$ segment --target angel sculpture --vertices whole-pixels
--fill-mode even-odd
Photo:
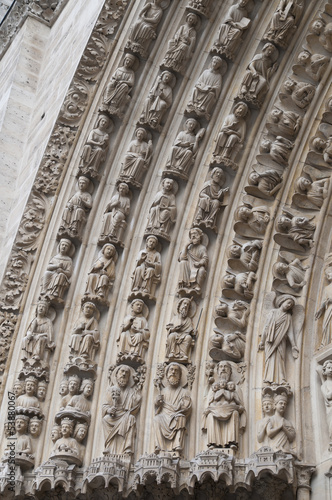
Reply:
[[[248,303],[241,300],[235,300],[231,306],[224,302],[220,298],[220,304],[216,308],[216,313],[218,316],[215,320],[217,327],[222,328],[226,321],[228,321],[233,324],[239,329],[244,329],[247,325],[250,312],[250,307]]]
[[[246,341],[246,334],[238,331],[232,332],[227,332],[214,328],[215,333],[210,337],[208,347],[210,357],[214,360],[217,361],[228,359],[235,361],[239,361],[243,356],[245,351]]]
[[[253,166],[253,171],[249,175],[248,180],[249,186],[245,186],[245,191],[250,195],[265,199],[273,199],[275,194],[278,192],[282,184],[282,175],[276,170],[271,168],[267,168],[263,166],[258,164],[258,165]]]
[[[329,175],[325,172],[323,172],[313,167],[306,165],[303,169],[304,175],[297,179],[296,184],[296,192],[293,196],[293,202],[297,207],[306,209],[317,210],[321,208],[326,197],[327,197],[329,184]]]
[[[278,165],[287,166],[289,158],[294,146],[294,142],[281,136],[277,136],[274,141],[272,141],[266,138],[263,139],[260,145],[260,153],[263,155],[269,155]],[[260,156],[256,159],[260,160]],[[264,156],[261,158],[264,159]]]
[[[284,83],[281,90],[280,94],[279,94],[281,101],[287,99],[289,95],[292,100],[300,109],[304,109],[308,107],[315,95],[316,87],[310,83],[304,82],[299,82],[294,80],[289,77]]]
[[[311,25],[311,29],[312,37],[317,36],[319,42],[328,52],[332,52],[332,23],[327,23],[321,18],[316,18]],[[310,34],[308,38],[310,39]]]
[[[274,107],[268,117],[267,129],[273,133],[279,135],[287,136],[292,138],[296,137],[301,127],[302,123],[302,118],[299,114],[292,111],[284,111],[279,108]]]
[[[263,381],[268,384],[276,383],[277,384],[287,384],[286,364],[287,340],[291,345],[293,358],[297,359],[299,354],[299,350],[297,346],[297,339],[302,329],[304,318],[304,309],[302,305],[297,305],[293,296],[286,294],[281,295],[277,299],[274,292],[266,295],[265,302],[265,310],[273,308],[268,315],[258,348],[265,351],[265,367]]]
[[[307,75],[312,78],[315,82],[319,82],[322,78],[327,68],[329,62],[329,58],[317,53],[313,54],[307,50],[304,50],[299,53],[297,60],[297,63],[294,67],[294,72],[298,74],[304,70]]]
[[[234,226],[235,232],[241,236],[248,238],[255,238],[262,237],[265,233],[268,224],[270,220],[270,216],[268,208],[265,206],[261,206],[255,207],[248,203],[244,203],[239,207],[238,207],[235,214],[236,222]]]
[[[273,265],[273,272],[274,278],[273,286],[275,290],[284,293],[289,293],[293,295],[300,295],[303,287],[307,283],[304,279],[306,271],[311,266],[303,266],[302,263],[305,257],[299,258],[294,258],[294,254],[290,252],[282,251],[279,253],[281,260]]]
[[[258,268],[258,264],[263,243],[262,244],[262,240],[253,240],[248,242],[241,245],[234,240],[234,244],[229,247],[227,252],[228,260],[228,264],[233,270],[238,271],[242,271],[246,270],[255,272]]]
[[[243,297],[250,300],[253,296],[253,290],[255,282],[257,278],[256,273],[249,271],[251,272],[246,272],[235,274],[228,272],[224,277],[222,281],[223,283],[223,287],[222,292],[225,297],[235,299]]]
[[[325,269],[324,273],[328,283],[324,288],[323,293],[322,299],[319,307],[315,315],[316,320],[320,318],[324,313],[323,328],[323,335],[321,343],[321,347],[323,347],[330,344],[332,340],[332,277],[332,266],[328,265]]]
[[[313,237],[316,227],[314,223],[312,223],[314,217],[309,218],[302,216],[296,216],[289,211],[283,210],[283,214],[277,218],[276,227],[277,232],[274,236],[275,241],[281,246],[290,250],[304,252],[313,246]]]

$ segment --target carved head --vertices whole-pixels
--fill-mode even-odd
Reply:
[[[132,301],[131,306],[131,310],[132,310],[134,314],[141,314],[143,310],[144,306],[144,304],[143,300],[139,299],[136,299]]]
[[[320,19],[318,18],[314,20],[311,25],[311,32],[316,35],[319,36],[321,33],[325,25],[323,21]]]
[[[96,307],[94,303],[90,302],[85,302],[83,305],[82,309],[85,317],[90,318],[91,318],[94,316],[96,309]]]
[[[78,375],[72,375],[69,377],[68,384],[68,389],[70,394],[75,395],[77,394],[80,386],[81,380]]]
[[[288,400],[288,397],[286,393],[280,393],[282,394],[277,394],[274,399],[275,407],[276,412],[282,415],[283,415],[286,409]]]
[[[118,384],[120,388],[124,388],[128,385],[130,377],[130,369],[129,367],[125,365],[121,365],[119,369],[117,371],[116,376],[117,384]]]
[[[310,52],[306,50],[304,50],[300,52],[297,59],[298,63],[304,66],[305,66],[309,63],[311,56]]]
[[[257,186],[259,184],[260,176],[257,172],[253,171],[249,174],[248,180],[248,184],[252,186]]]
[[[23,394],[25,390],[25,383],[22,381],[18,380],[14,382],[13,391],[16,397],[16,398]]]
[[[280,296],[276,301],[276,303],[277,307],[282,309],[284,312],[291,311],[295,305],[295,300],[293,296],[287,294]]]
[[[212,59],[211,64],[211,68],[214,70],[218,70],[224,63],[224,62],[220,57],[216,56],[215,55]]]
[[[332,378],[332,360],[326,360],[323,365],[322,373],[324,377],[328,378]]]
[[[270,394],[265,394],[262,398],[262,410],[264,415],[267,416],[271,416],[274,414],[275,406],[274,400],[272,395]]]
[[[249,109],[246,103],[242,102],[240,102],[235,105],[234,110],[233,112],[235,116],[239,118],[240,117],[244,118],[247,114]]]
[[[189,298],[181,298],[177,306],[177,310],[180,316],[184,318],[185,318],[188,316],[191,304],[191,299]]]
[[[61,426],[59,425],[54,425],[52,428],[51,435],[51,439],[54,444],[62,435],[61,430]]]
[[[27,433],[28,426],[29,422],[29,417],[25,415],[16,415],[15,420],[15,429],[18,434],[23,434]]]
[[[29,427],[30,433],[33,438],[36,438],[40,436],[42,428],[42,421],[35,416],[36,417],[31,418]]]
[[[68,394],[68,381],[67,379],[63,379],[60,384],[59,392],[60,396],[66,396],[64,395]]]
[[[122,182],[118,185],[117,189],[120,195],[124,196],[128,194],[129,194],[129,188],[127,184]]]
[[[151,235],[147,237],[146,242],[146,247],[150,250],[154,250],[157,246],[159,242],[157,237],[153,235]]]
[[[43,401],[45,400],[47,389],[47,384],[45,381],[42,381],[38,382],[37,392],[37,396],[38,400]]]
[[[70,251],[72,247],[72,243],[69,239],[63,238],[62,238],[59,243],[58,247],[59,249],[59,253],[66,256],[69,255]]]
[[[198,125],[198,121],[193,118],[189,118],[185,123],[185,128],[186,128],[188,132],[193,133]]]
[[[107,116],[103,115],[102,114],[97,122],[97,127],[104,131],[105,130],[107,129],[110,124],[110,120]]]
[[[27,378],[25,382],[25,388],[26,394],[30,396],[34,396],[36,394],[37,388],[37,379],[34,377],[31,376]]]
[[[40,316],[45,317],[47,314],[49,309],[50,303],[48,299],[46,298],[41,298],[38,300],[37,307],[37,314]]]
[[[202,240],[203,233],[201,229],[199,228],[193,228],[189,231],[189,235],[191,242],[195,245],[200,244]]]
[[[235,392],[236,385],[234,381],[229,381],[227,384],[227,388],[228,390],[233,392],[234,390]]]
[[[92,379],[88,379],[88,378],[83,380],[81,385],[80,392],[87,398],[88,398],[92,395],[94,387],[94,384]]]
[[[289,94],[293,94],[292,93],[296,86],[296,83],[293,79],[289,78],[288,77],[284,83],[284,87],[285,91]]]
[[[284,263],[278,262],[277,264],[276,262],[275,268],[278,274],[285,275],[288,271],[289,270],[289,266],[288,265]]]
[[[174,80],[173,74],[168,71],[164,71],[161,75],[161,79],[164,83],[169,84]]]
[[[327,268],[326,266],[324,273],[325,271],[325,276],[328,281],[331,282],[332,280],[332,266],[328,266]]]
[[[217,373],[221,381],[222,380],[228,382],[229,382],[232,372],[232,368],[229,362],[227,361],[220,361],[217,366]]]
[[[124,58],[123,65],[123,66],[127,68],[132,68],[136,62],[137,61],[136,57],[131,54],[127,53],[126,54]]]
[[[262,53],[263,57],[277,59],[278,55],[278,52],[275,46],[271,43],[267,43],[263,46]]]
[[[145,129],[141,127],[140,127],[135,130],[135,135],[139,141],[143,141],[147,139],[147,133]]]
[[[193,13],[189,13],[186,18],[186,21],[189,26],[194,26],[196,25],[198,21],[198,17]]]
[[[163,191],[168,193],[172,192],[174,185],[174,180],[169,178],[166,178],[162,180]]]
[[[211,177],[215,182],[221,186],[225,183],[225,175],[222,169],[218,167],[215,167],[211,172]]]
[[[78,186],[80,191],[84,192],[88,191],[90,183],[90,181],[87,177],[83,176],[80,176],[78,179]]]
[[[182,370],[180,365],[176,363],[171,363],[166,369],[166,377],[168,381],[171,386],[176,386],[176,387],[180,384],[182,375]]]
[[[86,423],[78,423],[75,428],[74,434],[74,438],[75,438],[77,442],[81,443],[85,438],[87,434],[88,428],[88,424]]]
[[[296,188],[298,192],[302,193],[306,193],[310,188],[312,184],[312,183],[308,178],[304,177],[301,177],[297,179],[296,184]]]
[[[116,250],[114,246],[115,245],[109,244],[108,243],[103,246],[101,251],[104,256],[108,259],[115,255]]]
[[[63,437],[66,438],[70,437],[72,435],[74,426],[74,420],[71,419],[67,417],[61,419],[61,432]]]

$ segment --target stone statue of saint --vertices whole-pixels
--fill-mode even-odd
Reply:
[[[186,18],[186,23],[180,27],[168,44],[168,49],[162,62],[162,65],[175,71],[180,73],[184,73],[187,64],[194,51],[196,40],[196,31],[195,27],[198,22],[198,17],[193,13],[189,13]]]
[[[315,315],[316,320],[320,318],[324,314],[323,326],[322,331],[323,334],[321,342],[321,346],[323,347],[330,344],[332,341],[332,278],[332,266],[327,266],[325,269],[325,276],[329,284],[324,287],[321,303]]]
[[[168,71],[164,71],[159,77],[158,75],[156,82],[151,89],[144,105],[142,113],[138,123],[148,125],[153,129],[161,131],[161,121],[165,113],[172,103],[173,97],[172,89],[174,86],[176,81],[174,75]]]
[[[178,286],[179,290],[183,289],[188,291],[188,293],[193,292],[199,295],[201,294],[201,289],[207,273],[206,269],[209,261],[206,245],[204,245],[203,240],[204,233],[198,228],[193,227],[189,232],[190,241],[179,254],[180,272]]]
[[[126,365],[118,365],[115,369],[112,375],[111,384],[107,391],[107,400],[102,407],[102,422],[105,438],[105,452],[112,454],[128,454],[132,455],[134,451],[136,432],[136,416],[139,411],[141,402],[141,394],[133,379],[134,370]]]
[[[332,360],[330,358],[324,362],[323,367],[319,366],[317,370],[320,376],[321,380],[321,390],[324,400],[326,410],[326,414],[329,436],[329,452],[332,452]]]
[[[213,50],[220,54],[224,54],[229,59],[233,60],[236,52],[242,41],[241,36],[245,30],[249,28],[251,22],[248,16],[248,6],[249,0],[238,0],[228,11],[224,20],[219,29],[218,38],[214,43]]]
[[[157,37],[156,31],[162,17],[163,11],[161,5],[163,0],[153,0],[147,2],[139,13],[138,19],[133,25],[130,32],[128,40],[126,44],[126,48],[138,53],[145,59],[148,55],[148,49],[151,41]]]
[[[236,167],[235,159],[239,150],[243,145],[246,132],[246,122],[245,118],[248,113],[248,107],[246,103],[240,102],[235,104],[232,114],[227,116],[218,135],[215,150],[213,154],[214,157],[213,162],[218,163],[223,163],[232,167],[232,168]]]
[[[100,334],[98,322],[96,318],[97,308],[92,302],[85,302],[82,307],[82,313],[74,327],[69,345],[72,357],[80,357],[85,358],[86,362],[90,362],[94,360],[96,350],[98,349],[100,342]]]
[[[265,383],[270,383],[284,384],[287,382],[286,369],[286,359],[287,339],[291,345],[293,358],[297,359],[299,354],[299,350],[296,344],[296,337],[302,327],[304,318],[303,306],[296,306],[294,297],[290,295],[285,294],[278,297],[275,301],[276,308],[271,311],[267,317],[264,329],[259,346],[259,350],[265,350],[265,367],[263,379]]]
[[[147,319],[148,310],[144,302],[140,299],[135,299],[131,302],[130,309],[130,313],[124,318],[124,322],[121,326],[121,330],[117,339],[118,345],[118,359],[122,361],[126,360],[141,363],[144,361],[144,355],[145,351],[148,347],[148,342],[150,335]]]
[[[141,182],[144,174],[150,163],[152,155],[152,142],[150,139],[147,143],[147,133],[145,129],[141,128],[137,128],[135,131],[135,139],[131,141],[126,152],[120,173],[120,179],[131,184],[135,187],[139,188],[142,186]]]
[[[172,147],[171,156],[166,165],[166,170],[178,175],[180,178],[187,179],[191,168],[193,165],[197,154],[199,143],[203,137],[205,132],[203,128],[196,132],[199,125],[195,119],[189,118],[185,123],[184,130],[179,133]]]
[[[106,243],[99,252],[97,260],[94,263],[89,273],[84,294],[93,297],[97,297],[102,300],[107,300],[108,291],[113,284],[115,277],[115,266],[118,256],[116,249],[113,244]]]
[[[65,292],[69,286],[73,268],[71,255],[75,252],[75,248],[70,240],[62,238],[58,245],[58,252],[50,261],[42,280],[42,287],[41,294],[48,296],[52,300],[62,300]]]
[[[183,368],[177,363],[170,363],[166,369],[167,386],[161,390],[155,401],[154,431],[155,433],[155,452],[166,451],[172,452],[173,456],[181,456],[183,452],[187,421],[191,412],[192,402],[189,392],[182,387],[181,380],[183,373]]]
[[[38,383],[36,378],[32,376],[28,376],[25,381],[25,393],[21,394],[16,400],[16,411],[19,413],[25,413],[23,414],[31,413],[32,415],[36,414],[40,414],[40,403],[36,396]]]
[[[268,26],[263,38],[265,40],[269,40],[282,48],[286,48],[292,35],[295,31],[297,27],[297,24],[301,16],[304,6],[303,0],[280,0],[279,4]]]
[[[136,261],[136,266],[132,278],[132,292],[138,293],[147,294],[151,299],[154,295],[156,284],[160,282],[162,266],[161,265],[161,255],[157,250],[158,240],[156,236],[147,236],[145,249],[141,250]]]
[[[192,318],[195,312],[195,305],[190,298],[181,298],[177,305],[177,311],[172,320],[166,327],[168,334],[167,338],[166,355],[168,360],[173,361],[190,362],[190,356],[194,343],[194,339],[197,335],[197,331],[194,326]]]
[[[91,195],[88,191],[90,186],[90,182],[88,178],[84,176],[80,176],[78,180],[78,192],[72,196],[66,205],[66,207],[62,215],[62,219],[58,234],[61,236],[68,236],[74,238],[76,237],[80,239],[82,238],[83,229],[86,222],[87,213],[88,213],[92,206],[92,199]]]
[[[116,115],[122,118],[126,107],[131,100],[130,93],[135,81],[135,71],[139,63],[136,57],[131,54],[126,53],[123,61],[123,65],[117,68],[115,72],[112,76],[110,82],[106,87],[103,97],[103,103],[101,109],[102,111],[106,111],[111,115]]]
[[[241,397],[234,381],[231,380],[232,374],[232,365],[227,361],[220,361],[217,366],[217,380],[214,381],[208,393],[208,405],[203,413],[202,430],[207,432],[207,443],[209,448],[227,447],[237,450],[239,442],[239,433],[246,427],[246,414]]]
[[[239,98],[255,104],[260,107],[266,94],[269,89],[269,82],[273,74],[274,74],[278,67],[276,63],[279,53],[275,46],[271,42],[264,45],[261,53],[254,56],[253,60],[249,63],[240,88]]]
[[[170,231],[176,220],[176,215],[177,211],[176,207],[175,192],[177,186],[174,180],[169,178],[164,178],[162,182],[162,188],[156,195],[151,206],[149,211],[147,228],[145,232],[154,234],[170,241]]]
[[[83,148],[81,159],[78,170],[80,175],[87,175],[92,178],[98,178],[100,166],[105,159],[107,150],[109,145],[109,136],[108,129],[113,128],[113,123],[106,115],[101,115],[97,122],[96,128],[92,129],[88,136],[86,143]]]
[[[194,112],[199,116],[203,116],[208,120],[210,119],[210,115],[217,101],[221,90],[222,80],[222,76],[225,72],[227,68],[226,62],[217,56],[213,56],[210,67],[203,72],[196,82],[190,99],[186,109],[189,112]]]
[[[48,362],[49,360],[50,352],[56,347],[53,340],[54,332],[53,323],[49,316],[49,301],[45,298],[40,298],[36,308],[36,316],[29,325],[26,335],[23,339],[22,347],[24,354],[23,361],[27,359],[33,359],[37,361],[42,360]]]
[[[202,226],[206,228],[217,229],[217,217],[223,204],[225,196],[228,192],[230,188],[223,188],[225,181],[225,175],[222,169],[215,167],[211,172],[211,179],[206,182],[205,183],[199,195],[198,207],[197,208],[193,223],[194,226]]]
[[[99,242],[104,243],[109,242],[111,243],[122,244],[123,233],[127,224],[125,223],[130,210],[130,203],[131,193],[127,184],[123,182],[120,182],[117,187],[117,193],[112,197],[110,202],[106,207],[103,219],[101,235],[100,234]]]

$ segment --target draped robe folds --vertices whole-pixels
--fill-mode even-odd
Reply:
[[[246,92],[253,95],[257,99],[261,98],[261,94],[265,94],[269,87],[268,83],[271,71],[272,63],[271,58],[263,58],[263,54],[257,54],[249,65],[247,72],[246,72],[242,83],[246,88]]]
[[[262,192],[268,194],[274,189],[281,180],[279,175],[277,171],[272,170],[268,170],[264,173],[259,175],[258,189]]]
[[[280,416],[275,414],[269,418],[269,422],[267,423],[266,430],[268,435],[270,430],[277,428],[282,424],[287,430],[288,436],[283,429],[278,432],[274,437],[268,436],[269,446],[275,451],[281,451],[285,453],[291,453],[290,443],[294,440],[296,432],[293,426],[289,421],[284,418]]]
[[[166,53],[164,61],[164,65],[173,69],[176,71],[180,71],[182,69],[182,65],[189,59],[191,53],[193,52],[196,40],[196,29],[185,24],[180,27],[175,36],[168,44],[168,49]]]
[[[73,226],[79,234],[86,219],[86,211],[91,208],[92,204],[92,198],[90,194],[86,192],[78,192],[72,197],[64,210],[62,217],[62,222],[65,227],[69,228]]]
[[[19,407],[30,409],[34,408],[36,409],[40,409],[40,404],[36,396],[30,396],[26,394],[22,394],[17,398],[16,402],[16,406]]]
[[[117,238],[119,237],[119,232],[123,225],[129,212],[130,208],[130,199],[126,196],[122,196],[118,193],[113,196],[109,205],[113,207],[110,212],[105,213],[103,223],[102,230],[102,234]],[[108,207],[105,209],[108,210]]]
[[[121,171],[120,178],[126,178],[133,179],[139,182],[141,180],[142,174],[147,165],[147,161],[149,160],[149,147],[148,143],[144,141],[140,141],[136,139],[130,142],[129,146],[124,158],[124,162]]]
[[[121,332],[118,338],[119,344],[119,352],[123,354],[129,354],[134,355],[138,357],[142,357],[147,346],[147,342],[150,336],[148,327],[148,323],[146,319],[143,315],[137,315],[130,314],[124,318],[124,322],[121,329]]]
[[[221,89],[222,77],[220,73],[215,71],[211,69],[206,69],[198,79],[195,85],[190,102],[190,105],[194,106],[194,108],[207,113],[209,112],[215,103]]]
[[[191,400],[188,392],[180,386],[177,387],[169,386],[163,390],[162,394],[164,402],[163,406],[158,408],[154,420],[154,426],[156,441],[156,448],[165,451],[169,451],[182,450],[184,446],[184,440],[186,429],[186,422],[191,410]]]
[[[311,245],[313,233],[315,229],[315,226],[308,221],[305,226],[301,225],[299,228],[296,223],[292,222],[292,225],[290,229],[289,228],[289,233],[294,241],[295,242],[299,242],[297,241],[302,240],[300,244],[303,246],[309,246]]]
[[[183,252],[180,253],[180,268],[179,283],[183,283],[185,287],[186,286],[191,286],[197,283],[198,285],[205,278],[206,274],[205,268],[208,264],[208,258],[207,251],[205,246],[201,244],[193,245],[191,242],[187,250],[187,259],[184,260]],[[194,265],[203,260],[203,265],[196,267]]]
[[[141,399],[138,393],[133,388],[127,387],[125,389],[120,388],[121,393],[119,401],[115,404],[113,400],[109,388],[107,395],[108,402],[102,405],[102,421],[105,437],[105,449],[110,453],[118,454],[125,453],[133,453],[134,449],[136,430],[136,419],[135,415],[139,410]],[[116,406],[116,410],[114,415],[110,415],[107,411]]]
[[[145,123],[149,123],[154,127],[160,124],[162,118],[164,113],[170,107],[172,103],[172,88],[166,84],[162,81],[158,81],[156,85],[151,89],[149,96],[146,100],[143,109],[140,119],[140,122]]]
[[[288,36],[288,34],[294,26],[296,19],[298,19],[302,12],[303,6],[298,5],[296,0],[281,0],[277,9],[277,10],[272,17],[270,24],[267,31],[266,38],[267,38],[273,41],[280,42],[284,41]],[[285,20],[284,18],[285,12],[287,12]]]
[[[161,256],[159,252],[155,250],[142,250],[139,254],[137,261],[136,267],[134,272],[133,279],[132,290],[141,289],[148,290],[149,294],[151,292],[152,284],[160,282],[161,268]]]
[[[68,256],[58,254],[53,257],[49,263],[48,267],[55,267],[55,270],[47,270],[44,275],[43,282],[43,293],[47,293],[51,295],[56,296],[62,297],[66,288],[68,288],[70,283],[70,278],[72,274],[72,259]]]
[[[185,131],[181,131],[178,135],[172,149],[170,164],[170,168],[177,169],[183,171],[187,173],[194,160],[194,154],[193,150],[196,139],[196,134]]]
[[[107,133],[103,132],[98,129],[93,129],[89,134],[87,142],[83,148],[82,155],[82,162],[79,168],[82,168],[97,172],[99,168],[100,163],[104,160],[104,156],[108,141],[109,137]]]
[[[195,218],[198,222],[203,221],[208,221],[214,224],[216,221],[216,217],[221,206],[221,203],[224,197],[224,191],[219,185],[211,180],[206,182],[199,196],[198,205],[198,209]]]
[[[218,40],[218,45],[224,47],[228,53],[233,53],[237,47],[238,43],[243,31],[247,28],[250,22],[248,18],[246,18],[247,10],[234,5],[229,10],[226,18],[223,24],[220,26]]]
[[[156,195],[149,213],[148,228],[159,230],[164,233],[168,234],[170,230],[172,223],[175,222],[176,214],[175,195],[166,193],[159,191]]]
[[[275,309],[269,314],[265,328],[264,335],[266,335],[265,344],[265,362],[264,381],[272,383],[273,382],[279,384],[286,381],[286,372],[285,365],[287,342],[287,337],[293,334],[292,317],[290,313],[285,312],[280,309]]]
[[[215,152],[215,154],[219,155],[223,155],[228,158],[231,158],[232,150],[236,144],[243,142],[245,136],[246,130],[246,122],[242,117],[238,118],[233,113],[227,116],[218,135]]]
[[[182,359],[185,357],[189,357],[189,353],[192,342],[192,338],[191,334],[193,333],[194,329],[193,323],[190,317],[183,318],[181,314],[177,314],[177,315],[173,317],[172,322],[168,327],[168,334],[166,352],[166,357],[173,359]]]
[[[311,185],[310,190],[307,192],[307,196],[308,200],[316,206],[320,208],[322,207],[324,199],[324,190],[322,184],[318,181],[314,181]]]
[[[97,294],[104,296],[105,295],[105,291],[114,280],[115,276],[115,267],[114,256],[109,259],[103,256],[102,256],[96,260],[88,276],[85,293],[94,295]]]
[[[140,45],[145,48],[146,42],[155,38],[156,38],[156,29],[161,19],[163,12],[162,8],[153,4],[152,2],[148,2],[144,7],[140,13],[139,18],[135,24],[134,24],[131,32],[129,38],[130,41]]]
[[[111,78],[111,82],[107,85],[105,94],[104,99],[104,103],[110,107],[115,108],[119,110],[126,104],[129,98],[129,93],[135,81],[135,75],[134,70],[123,67],[119,67],[115,72]]]
[[[325,310],[323,324],[323,335],[321,345],[325,346],[331,343],[332,339],[332,282],[324,288],[322,300],[322,304],[324,304]]]
[[[73,351],[77,355],[85,355],[88,359],[92,359],[93,351],[94,347],[99,344],[99,328],[98,321],[94,317],[87,319],[83,316],[78,322],[75,326],[72,334],[69,346]]]
[[[41,318],[37,317],[33,319],[28,328],[27,335],[31,334],[32,338],[28,339],[26,335],[23,340],[22,348],[25,350],[29,357],[34,356],[39,356],[40,359],[43,359],[45,349],[50,348],[52,344],[53,330],[53,323],[49,318],[45,317]]]

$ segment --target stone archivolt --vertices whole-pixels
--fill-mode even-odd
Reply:
[[[1,336],[0,369],[8,375],[6,388],[17,392],[15,419],[5,418],[6,433],[16,432],[17,491],[35,495],[45,480],[53,491],[61,474],[63,490],[90,495],[102,478],[106,488],[114,485],[127,496],[132,490],[142,494],[152,482],[170,485],[170,495],[185,488],[190,495],[212,483],[231,492],[264,494],[271,476],[280,493],[293,484],[300,499],[303,490],[308,491],[315,456],[305,443],[312,421],[301,414],[301,362],[314,353],[304,319],[314,257],[331,251],[330,240],[319,243],[330,194],[332,104],[323,83],[329,72],[330,51],[329,24],[332,6],[319,1],[320,12],[307,2],[282,0],[275,7],[259,1],[235,1],[230,9],[211,1],[188,1],[181,10],[174,1],[153,0],[130,6],[131,20],[123,26],[125,36],[113,43],[121,56],[108,59],[112,38],[127,7],[127,2],[106,2],[68,93],[36,179],[1,290]],[[315,329],[322,346],[316,355],[321,382],[320,421],[324,422],[325,442],[331,440],[329,380],[331,325],[329,306],[330,254],[326,255]],[[9,448],[3,449],[0,470],[0,491],[8,491]],[[324,108],[318,124],[309,119],[313,100]],[[36,252],[44,252],[33,267],[41,288],[28,278]],[[5,362],[16,324],[20,345],[12,348],[6,369]],[[254,403],[252,387],[261,388],[262,414],[252,408],[260,403],[258,391]],[[265,20],[260,41],[254,35],[256,26]],[[22,349],[22,363],[15,365],[15,349]],[[59,389],[60,399],[48,391],[48,383]],[[56,228],[58,243],[51,246],[51,232]],[[246,55],[242,41],[254,38]],[[23,317],[17,320],[26,286]],[[293,47],[301,26],[301,46]],[[28,312],[35,296],[35,317]],[[27,474],[35,478],[23,490]],[[220,293],[219,303],[214,309],[213,298]],[[288,57],[291,62],[283,70],[283,60]],[[263,275],[263,264],[272,268]],[[91,117],[83,124],[85,111]],[[54,208],[55,192],[60,193]],[[123,133],[125,123],[131,131]]]

